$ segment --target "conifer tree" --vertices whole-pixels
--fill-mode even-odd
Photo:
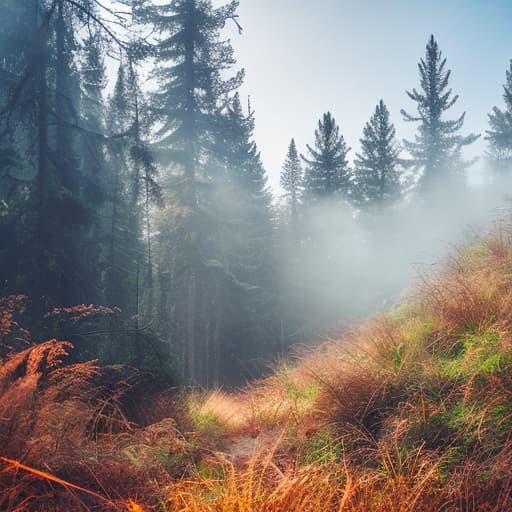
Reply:
[[[244,113],[238,92],[228,108],[228,122],[231,127],[228,131],[227,144],[225,151],[229,172],[233,186],[233,190],[239,197],[239,219],[245,223],[245,235],[248,239],[247,251],[248,261],[255,251],[267,248],[272,229],[271,214],[271,207],[272,197],[267,184],[267,175],[261,159],[260,153],[254,140],[255,114],[249,103],[247,115]]]
[[[107,246],[105,278],[105,296],[108,305],[120,307],[126,314],[133,314],[135,308],[134,291],[136,287],[136,266],[138,251],[137,243],[138,237],[138,226],[133,226],[133,203],[130,191],[131,179],[129,161],[129,151],[130,147],[128,136],[132,121],[132,115],[125,66],[122,62],[118,69],[117,77],[113,93],[109,101],[107,120],[107,132],[111,140],[108,153],[109,161],[109,173],[106,232],[108,241]]]
[[[296,146],[295,140],[292,138],[290,143],[285,161],[281,172],[280,183],[285,192],[285,196],[289,205],[290,213],[290,221],[291,229],[296,238],[298,235],[298,209],[303,187],[303,181],[304,179],[302,166]]]
[[[82,142],[81,159],[82,172],[84,181],[84,193],[88,202],[92,202],[95,206],[99,206],[105,198],[105,162],[104,153],[105,121],[105,103],[103,97],[103,92],[106,85],[106,70],[102,53],[100,32],[93,32],[85,39],[82,46],[81,79],[82,94],[81,99],[81,116],[83,129],[81,133]]]
[[[399,148],[395,139],[396,133],[395,127],[390,121],[389,111],[381,99],[371,118],[363,130],[363,138],[360,139],[361,153],[356,154],[355,165],[355,196],[356,200],[362,208],[371,210],[382,209],[386,204],[399,199],[402,193],[402,186],[400,181],[399,158]]]
[[[103,92],[106,84],[106,71],[103,59],[101,33],[91,31],[80,46],[80,84],[81,88],[80,109],[80,129],[78,133],[80,141],[77,151],[77,156],[81,178],[80,195],[88,211],[89,220],[83,230],[84,242],[78,256],[90,284],[88,294],[89,301],[99,304],[104,302],[101,277],[105,262],[105,253],[102,246],[105,224],[105,203],[107,199],[108,176],[108,168],[105,156],[106,142],[105,110],[106,106],[103,96]]]
[[[217,248],[225,254],[226,269],[235,279],[238,285],[239,311],[233,311],[234,318],[244,318],[246,327],[239,335],[235,335],[234,339],[245,339],[244,343],[234,347],[234,353],[240,361],[271,354],[273,348],[272,328],[276,325],[272,307],[273,278],[272,274],[274,253],[271,195],[267,183],[267,177],[258,148],[254,141],[255,115],[249,103],[247,115],[243,110],[238,93],[230,103],[226,115],[224,137],[225,146],[215,154],[224,158],[229,177],[227,191],[231,199],[227,201],[219,201],[217,209],[222,216],[227,213],[225,206],[231,204],[228,221],[221,228],[224,233],[225,247]]]
[[[421,172],[420,187],[425,191],[429,191],[438,185],[442,185],[460,176],[463,171],[470,163],[463,160],[461,156],[462,148],[471,144],[478,139],[479,135],[472,134],[464,136],[459,133],[463,126],[465,118],[465,112],[455,120],[447,120],[443,117],[455,104],[460,96],[453,96],[449,84],[451,72],[446,66],[446,62],[433,35],[432,34],[427,44],[425,58],[421,59],[418,65],[420,77],[420,90],[407,91],[408,97],[416,103],[417,114],[412,115],[403,110],[401,112],[406,122],[419,122],[418,131],[413,142],[404,140],[405,149],[411,154],[411,163],[419,174]]]
[[[36,240],[34,244],[38,270],[32,286],[27,290],[43,301],[57,305],[72,304],[84,302],[91,292],[92,281],[83,264],[84,260],[80,257],[85,243],[84,235],[90,217],[82,196],[82,176],[76,152],[79,139],[77,127],[80,123],[79,111],[80,89],[74,58],[75,45],[73,8],[65,0],[59,0],[48,5],[44,2],[33,2],[36,40],[25,71],[25,79],[15,91],[13,98],[20,97],[24,92],[33,96],[36,107],[35,116],[38,154],[36,158],[37,175],[33,182],[34,217],[32,228]]]
[[[24,42],[19,48],[18,59],[11,61],[9,54],[1,63],[6,64],[13,79],[5,107],[6,119],[12,119],[19,114],[26,116],[17,126],[17,146],[23,157],[18,168],[24,182],[18,188],[26,198],[25,210],[29,213],[22,217],[26,236],[14,238],[19,245],[13,251],[28,255],[17,267],[14,292],[29,293],[44,310],[51,305],[69,305],[98,299],[99,268],[89,252],[92,225],[97,221],[94,210],[91,206],[86,169],[80,156],[84,134],[88,129],[82,115],[81,102],[82,98],[76,56],[80,52],[76,27],[79,20],[82,28],[84,22],[93,30],[100,27],[108,33],[107,27],[91,2],[23,0],[16,5],[23,10],[25,27],[18,30],[18,35],[25,34]],[[21,245],[29,242],[33,248],[30,252]],[[27,144],[27,150],[20,143],[23,139]]]
[[[486,132],[486,138],[489,144],[490,151],[490,155],[498,170],[510,170],[512,163],[512,61],[511,59],[509,68],[506,72],[506,82],[503,87],[504,89],[503,97],[505,102],[505,109],[503,110],[495,106],[489,116],[489,125],[490,129]]]
[[[133,116],[130,138],[130,161],[132,168],[132,175],[130,185],[133,221],[133,225],[137,230],[140,238],[144,238],[145,250],[140,252],[137,264],[137,318],[141,316],[150,317],[153,311],[154,302],[153,285],[152,235],[151,209],[154,205],[161,206],[162,202],[161,189],[158,179],[158,172],[154,156],[147,141],[149,136],[150,124],[147,118],[148,107],[139,85],[138,75],[132,58],[129,62],[127,81],[127,90],[131,103],[131,109]],[[139,297],[144,299],[144,311],[142,316]]]
[[[333,199],[340,200],[348,197],[350,193],[351,177],[348,164],[347,155],[351,149],[347,145],[333,116],[328,111],[318,123],[318,127],[315,131],[315,141],[314,148],[307,144],[308,157],[301,156],[306,164],[305,181],[305,197],[310,204],[323,199]]]
[[[207,184],[213,179],[210,173],[213,168],[205,165],[211,141],[220,124],[220,113],[230,93],[237,89],[243,79],[243,71],[225,79],[225,74],[235,63],[230,42],[221,40],[220,31],[229,19],[235,19],[238,2],[233,1],[222,7],[213,8],[211,0],[173,0],[164,4],[154,6],[144,1],[138,11],[141,20],[151,23],[162,37],[156,48],[156,76],[160,89],[151,97],[152,113],[159,122],[157,149],[160,163],[171,166],[174,174],[165,180],[173,189],[165,194],[167,201],[166,225],[159,226],[161,245],[160,274],[168,282],[166,269],[170,272],[173,289],[174,304],[169,304],[165,307],[173,318],[174,334],[181,359],[183,379],[198,380],[209,373],[200,371],[205,360],[202,356],[204,337],[201,333],[208,324],[215,325],[212,315],[211,298],[217,286],[216,274],[208,263],[216,259],[211,242],[211,219],[204,207],[208,202]]]
[[[47,119],[40,114],[39,107],[46,98],[39,99],[38,90],[43,74],[45,49],[41,42],[46,40],[48,28],[41,28],[38,5],[31,1],[7,0],[0,4],[0,241],[0,262],[0,288],[5,294],[22,292],[31,293],[35,287],[38,266],[37,257],[40,253],[39,237],[36,229],[39,207],[36,179],[38,172],[39,135],[44,132],[38,130],[38,119],[44,119],[40,127],[47,126]],[[26,74],[28,83],[23,89],[19,86]]]

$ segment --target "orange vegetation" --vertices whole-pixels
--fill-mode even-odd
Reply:
[[[297,355],[294,362],[278,364],[272,376],[235,393],[190,391],[154,394],[141,400],[141,377],[121,367],[99,368],[93,363],[65,364],[66,353],[73,348],[69,343],[54,340],[17,351],[7,351],[0,372],[0,509],[8,511],[107,510],[181,512],[307,512],[506,511],[512,508],[512,227],[503,225],[471,247],[461,249],[433,275],[419,281],[417,291],[400,308],[379,316],[342,337]],[[15,327],[17,297],[1,301],[0,344],[10,347]]]

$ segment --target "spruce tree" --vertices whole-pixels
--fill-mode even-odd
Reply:
[[[38,266],[37,257],[40,253],[36,228],[38,215],[37,184],[39,133],[38,128],[39,106],[44,100],[38,101],[39,78],[44,74],[39,70],[45,67],[43,55],[45,51],[41,41],[46,41],[48,26],[44,32],[40,25],[39,10],[33,1],[7,0],[0,5],[0,241],[0,284],[0,293],[30,293],[34,290]],[[21,88],[21,84],[26,75],[26,86]],[[46,118],[42,126],[47,126]]]
[[[238,2],[233,1],[222,7],[213,8],[211,0],[173,0],[161,5],[152,5],[144,1],[138,11],[140,18],[151,24],[162,37],[156,47],[156,68],[154,73],[160,87],[151,97],[152,113],[159,122],[157,149],[160,162],[172,170],[164,180],[170,187],[166,194],[167,207],[164,225],[160,225],[160,274],[167,284],[169,273],[173,287],[172,294],[162,290],[165,284],[160,282],[161,297],[174,298],[174,304],[168,303],[165,308],[172,317],[172,325],[181,360],[183,379],[198,381],[209,373],[201,371],[207,357],[204,344],[210,344],[204,332],[208,325],[216,325],[212,305],[212,296],[217,288],[217,275],[209,263],[217,259],[212,249],[213,220],[205,208],[209,201],[208,184],[212,182],[211,167],[207,166],[209,149],[220,124],[220,114],[229,96],[242,83],[243,71],[225,79],[226,73],[235,63],[230,42],[221,40],[220,31],[229,19],[235,17]],[[161,324],[167,323],[162,317]]]
[[[269,356],[274,349],[273,329],[275,322],[273,303],[274,282],[273,277],[274,251],[272,197],[267,182],[267,175],[257,146],[254,140],[255,114],[249,103],[247,115],[243,110],[237,93],[230,109],[229,117],[234,129],[230,138],[231,151],[227,152],[230,162],[229,167],[234,177],[233,181],[235,197],[239,197],[239,213],[238,217],[242,242],[237,257],[239,259],[238,270],[235,275],[238,281],[248,284],[250,289],[242,306],[249,315],[248,330],[248,337],[239,355],[245,356],[245,360],[255,357]]]
[[[158,182],[159,174],[153,154],[149,146],[148,140],[150,133],[151,124],[148,118],[148,107],[147,102],[140,88],[138,76],[134,61],[130,59],[127,78],[127,92],[130,99],[133,121],[130,132],[130,163],[132,167],[132,174],[129,186],[131,195],[133,226],[137,229],[140,239],[144,238],[145,249],[140,251],[137,263],[137,317],[142,316],[148,318],[152,315],[154,304],[152,246],[152,222],[151,215],[153,206],[162,206],[161,186]],[[139,297],[144,303],[141,308]]]
[[[26,70],[28,59],[32,56],[34,37],[32,31],[34,27],[36,7],[37,3],[32,0],[3,0],[0,7],[0,80],[9,79],[12,83],[21,78],[22,72]],[[6,84],[4,82],[0,88]]]
[[[130,190],[132,183],[130,174],[129,155],[130,146],[128,136],[133,121],[125,67],[122,62],[118,69],[117,77],[113,93],[109,101],[107,117],[107,132],[110,138],[110,142],[108,150],[108,168],[109,172],[108,189],[108,200],[106,204],[106,231],[107,241],[105,275],[105,295],[107,304],[111,306],[119,306],[126,314],[135,314],[135,306],[136,272],[138,253],[138,226],[133,226],[133,215],[134,211],[132,197]]]
[[[308,157],[301,156],[306,165],[305,178],[305,197],[310,204],[326,199],[334,199],[338,200],[347,198],[350,194],[351,178],[347,157],[350,149],[347,145],[333,116],[328,111],[318,123],[318,127],[315,131],[315,141],[314,148],[307,144]]]
[[[102,245],[105,223],[105,205],[108,195],[108,168],[105,156],[106,142],[106,120],[105,116],[106,104],[103,97],[103,93],[106,83],[106,70],[103,57],[101,35],[98,31],[89,33],[81,45],[80,74],[81,81],[80,122],[82,128],[79,132],[80,142],[77,153],[82,181],[80,194],[88,210],[90,220],[85,227],[83,235],[85,240],[83,245],[84,249],[78,255],[82,261],[81,265],[85,270],[91,285],[88,295],[89,301],[100,304],[104,302],[101,275],[104,270],[105,254]]]
[[[105,195],[105,160],[104,156],[105,134],[105,110],[106,106],[102,95],[106,85],[106,69],[102,52],[101,36],[98,31],[90,34],[84,41],[81,49],[82,59],[80,68],[82,93],[81,102],[81,116],[83,129],[81,133],[82,142],[81,155],[81,163],[84,182],[84,193],[88,201],[96,205],[100,205]]]
[[[216,288],[224,304],[214,307],[220,318],[218,334],[222,339],[222,348],[216,335],[212,341],[210,351],[220,357],[214,357],[215,367],[210,370],[215,383],[221,374],[228,378],[236,378],[236,372],[241,370],[241,362],[271,354],[273,338],[269,333],[274,325],[272,302],[273,281],[272,276],[273,250],[272,199],[267,184],[267,177],[253,136],[254,126],[254,113],[249,104],[248,113],[244,112],[239,95],[235,94],[222,115],[211,151],[209,165],[213,168],[211,186],[212,192],[209,196],[209,208],[215,221],[209,223],[212,234],[212,251],[216,264]]]
[[[382,209],[385,205],[400,198],[402,191],[402,186],[400,181],[399,158],[399,148],[395,139],[396,133],[395,127],[390,121],[389,111],[381,99],[371,118],[363,130],[363,136],[360,140],[361,152],[356,154],[355,165],[355,197],[361,208],[369,210]]]
[[[279,245],[278,252],[278,282],[277,286],[279,303],[278,308],[280,318],[279,349],[283,354],[288,345],[299,341],[297,335],[297,327],[304,321],[304,312],[303,305],[305,293],[303,267],[301,266],[304,247],[300,244],[305,233],[304,217],[300,216],[304,189],[304,172],[301,160],[296,145],[295,139],[292,138],[281,170],[280,183],[284,191],[284,200],[281,206],[277,222],[278,234],[277,241]]]
[[[2,113],[6,113],[5,119],[16,120],[16,129],[10,132],[17,140],[18,154],[23,155],[17,172],[22,179],[16,188],[25,198],[23,221],[15,223],[25,231],[24,236],[16,236],[13,252],[24,255],[18,262],[11,291],[28,293],[43,310],[54,305],[69,305],[98,300],[99,273],[96,258],[89,250],[92,243],[92,227],[97,221],[97,213],[92,205],[87,170],[81,155],[85,134],[89,129],[84,119],[81,101],[86,99],[80,86],[77,56],[80,52],[79,38],[85,31],[77,27],[85,22],[93,32],[96,28],[109,32],[93,3],[64,0],[21,0],[15,8],[23,10],[24,27],[18,27],[18,38],[25,33],[24,42],[18,49],[18,56],[15,60],[8,45],[2,63],[6,65],[7,76],[12,79]],[[25,243],[32,244],[32,250],[26,250]],[[3,15],[0,32],[4,32]]]
[[[292,138],[290,143],[285,161],[281,172],[280,183],[285,192],[285,196],[289,205],[290,213],[290,227],[296,238],[298,235],[298,209],[303,187],[303,181],[304,179],[302,166],[296,146],[295,140]]]
[[[486,138],[488,142],[490,150],[490,155],[497,169],[505,171],[510,170],[512,163],[512,61],[511,59],[509,68],[506,72],[506,82],[503,87],[504,91],[503,97],[505,102],[505,109],[503,110],[495,106],[489,116],[489,125],[490,129],[486,132]]]
[[[123,24],[122,14],[96,2],[75,2],[71,0],[6,0],[0,7],[0,224],[1,293],[27,293],[38,315],[49,311],[54,306],[72,306],[82,303],[109,303],[123,307],[126,317],[109,320],[110,328],[120,328],[119,321],[130,318],[130,328],[135,324],[135,342],[142,336],[137,325],[138,317],[139,290],[138,270],[146,278],[145,256],[149,254],[151,234],[149,208],[158,192],[155,164],[146,142],[147,132],[143,117],[140,94],[133,69],[121,70],[113,99],[107,109],[103,100],[105,77],[103,51],[113,40],[122,51],[122,60],[128,47],[119,41],[104,16],[114,19],[116,28]],[[122,351],[119,345],[120,336],[113,334],[104,338],[92,337],[78,341],[80,355],[139,365],[149,361],[140,344],[130,345],[131,336],[124,337]],[[153,338],[151,346],[155,354],[157,342]],[[147,236],[148,251],[143,250]]]
[[[401,111],[405,121],[419,123],[418,131],[414,141],[404,140],[404,146],[411,156],[410,164],[421,174],[420,181],[420,187],[425,191],[430,191],[437,186],[444,185],[460,176],[470,162],[465,162],[461,157],[462,148],[471,144],[478,139],[479,135],[472,134],[464,136],[459,133],[463,126],[465,118],[465,112],[455,120],[447,120],[443,117],[455,104],[460,96],[453,96],[449,84],[451,72],[446,66],[446,62],[433,35],[432,34],[427,44],[425,58],[421,59],[418,65],[420,77],[420,90],[406,91],[409,98],[415,102],[417,111],[415,115],[408,114],[405,110]]]

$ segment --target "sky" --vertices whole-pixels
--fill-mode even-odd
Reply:
[[[351,158],[358,149],[362,130],[381,97],[388,106],[400,140],[414,134],[415,125],[403,122],[400,113],[402,108],[414,113],[414,104],[406,95],[406,91],[419,86],[417,63],[424,54],[429,34],[434,34],[452,72],[451,88],[461,97],[453,109],[453,117],[467,110],[465,132],[483,133],[487,128],[487,115],[494,105],[502,106],[502,86],[505,81],[505,72],[512,57],[512,0],[328,0],[240,0],[239,14],[243,32],[240,36],[232,23],[227,26],[224,35],[232,40],[239,66],[245,68],[246,78],[241,93],[246,99],[249,95],[257,118],[255,135],[273,190],[279,191],[279,174],[291,137],[295,138],[300,151],[304,153],[306,144],[312,144],[318,119],[325,111],[332,111],[347,142],[353,149],[350,154]],[[476,156],[486,151],[483,138],[465,153],[469,157]],[[214,5],[222,5],[224,1],[214,0]],[[478,172],[481,162],[473,168]]]

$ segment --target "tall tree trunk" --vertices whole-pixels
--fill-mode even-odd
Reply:
[[[116,265],[117,261],[116,254],[116,233],[118,229],[118,209],[120,180],[119,169],[120,160],[116,153],[112,166],[113,176],[111,186],[112,208],[110,228],[109,245],[106,282],[106,295],[107,303],[111,306],[122,306],[118,303],[119,299],[119,295],[117,292]]]
[[[67,62],[65,33],[66,29],[64,15],[64,0],[58,0],[57,7],[56,42],[56,71],[55,94],[55,113],[57,118],[56,141],[57,167],[61,182],[66,189],[75,194],[78,194],[78,181],[73,174],[74,169],[71,169],[71,140],[69,134],[69,126],[66,126],[66,121],[69,121],[68,116],[71,102],[69,86],[69,76],[70,70]]]
[[[223,298],[221,294],[222,288],[220,280],[216,284],[216,310],[214,320],[214,324],[212,340],[212,351],[211,355],[212,363],[211,362],[212,370],[212,377],[214,386],[218,385],[220,381],[220,369],[219,365],[220,357],[220,349],[221,341],[220,339],[223,315],[222,317],[223,309],[222,307],[223,303]]]
[[[151,238],[152,234],[151,230],[150,205],[149,177],[146,173],[146,187],[145,194],[146,192],[145,203],[146,229],[146,242],[147,252],[146,256],[147,260],[147,267],[145,287],[147,292],[147,298],[146,311],[148,316],[152,316],[154,305],[153,276],[153,268],[152,255]]]
[[[139,334],[140,304],[140,275],[142,263],[141,261],[142,257],[141,251],[136,247],[136,274],[135,297],[135,341],[136,345],[135,348],[137,364],[141,364],[144,357],[142,343],[142,338]],[[139,232],[140,218],[140,212],[138,203],[140,192],[139,186],[140,182],[140,162],[135,158],[134,165],[134,172],[132,196],[132,210],[134,213],[135,230],[138,235]],[[139,117],[139,109],[137,91],[134,91],[135,113],[133,130],[134,130],[135,147],[140,151],[141,145]],[[133,78],[132,64],[130,61],[130,69]]]
[[[196,343],[197,334],[196,330],[197,324],[197,275],[199,262],[196,253],[197,236],[192,236],[191,231],[197,227],[194,218],[197,212],[196,183],[196,172],[195,168],[197,160],[196,153],[196,116],[197,106],[195,98],[194,49],[193,35],[195,31],[195,3],[191,3],[192,12],[188,13],[188,25],[185,31],[185,59],[184,63],[185,69],[186,108],[187,112],[183,124],[183,128],[186,135],[184,151],[185,152],[184,171],[186,182],[184,187],[183,204],[188,216],[185,237],[185,253],[187,258],[193,255],[189,262],[181,262],[192,267],[187,271],[183,291],[178,295],[177,300],[187,302],[184,311],[184,325],[182,342],[185,346],[186,356],[184,363],[186,367],[185,374],[186,378],[194,381],[196,377]]]
[[[187,378],[194,382],[197,380],[196,364],[196,324],[197,302],[197,277],[193,270],[188,272],[187,287],[186,325],[187,360]]]
[[[40,0],[35,0],[35,18],[36,32],[38,36],[35,41],[38,66],[37,67],[35,93],[36,91],[38,114],[37,120],[38,126],[38,164],[37,197],[38,218],[37,225],[38,255],[38,273],[37,296],[43,298],[47,291],[46,281],[45,277],[46,273],[45,264],[46,259],[47,233],[46,188],[48,169],[48,117],[47,94],[47,61],[46,32],[39,26]]]

